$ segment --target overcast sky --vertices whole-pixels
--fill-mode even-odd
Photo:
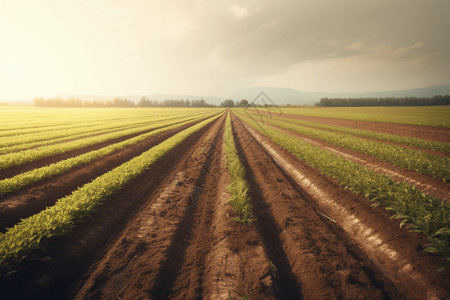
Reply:
[[[364,92],[416,88],[450,83],[450,0],[308,0],[258,1],[194,0],[190,1],[160,0],[72,0],[0,0],[0,99],[56,95],[62,93],[117,95],[163,93],[226,96],[245,86],[289,87],[304,91],[333,92]]]

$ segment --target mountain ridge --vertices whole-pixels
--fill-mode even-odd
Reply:
[[[67,99],[73,97],[82,100],[91,100],[95,99],[104,100],[111,100],[117,97],[127,99],[137,103],[142,96],[152,100],[179,99],[190,100],[195,100],[204,99],[208,104],[218,105],[227,98],[236,101],[243,99],[247,99],[250,103],[254,101],[259,104],[257,97],[262,91],[274,104],[283,105],[313,105],[322,98],[358,98],[409,97],[431,97],[437,95],[450,95],[450,85],[436,85],[422,88],[373,92],[366,92],[360,93],[356,92],[341,92],[337,93],[323,92],[303,92],[293,88],[258,86],[243,88],[236,92],[229,94],[225,97],[206,95],[198,95],[170,93],[157,93],[142,95],[131,94],[114,96],[110,95],[81,94],[69,93],[58,94],[56,97]],[[33,103],[33,99],[20,99],[20,102],[29,103]],[[19,102],[14,100],[8,102]]]
[[[263,91],[275,104],[312,105],[319,101],[322,98],[362,98],[360,97],[369,98],[398,97],[430,97],[438,95],[450,95],[450,85],[437,85],[423,88],[373,92],[365,92],[361,93],[355,92],[341,92],[337,93],[321,92],[304,92],[291,88],[267,87],[252,87],[246,88],[237,93],[233,94],[231,98],[235,100],[246,99],[250,102],[258,100],[254,98]]]

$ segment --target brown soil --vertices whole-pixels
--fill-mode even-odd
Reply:
[[[247,172],[247,179],[249,183],[255,212],[262,230],[264,230],[269,243],[279,247],[277,254],[284,258],[292,269],[293,277],[298,281],[298,285],[301,289],[301,297],[307,299],[366,299],[401,298],[403,297],[366,256],[337,225],[320,215],[319,210],[306,193],[298,189],[276,164],[252,138],[239,121],[235,119],[234,124],[239,147]]]
[[[11,227],[23,218],[25,218],[42,210],[46,207],[54,204],[56,200],[69,194],[77,188],[120,165],[134,157],[139,155],[173,135],[191,126],[197,122],[179,127],[149,138],[139,143],[110,154],[99,158],[91,162],[87,165],[77,167],[64,174],[38,182],[22,191],[9,195],[4,195],[0,196],[0,232],[4,232],[7,228]]]
[[[189,137],[177,147],[154,164],[152,168],[140,175],[118,192],[112,196],[94,212],[92,216],[88,218],[82,223],[77,225],[72,235],[49,242],[42,242],[47,250],[45,254],[36,252],[30,259],[22,263],[18,272],[4,280],[0,280],[0,292],[8,299],[8,295],[12,299],[30,298],[37,299],[61,299],[70,289],[69,287],[80,274],[91,264],[93,259],[119,231],[129,218],[135,214],[137,209],[147,201],[158,187],[169,180],[167,170],[173,169],[179,162],[190,154],[193,147],[213,125],[209,124]],[[50,259],[48,261],[35,259],[44,256]]]
[[[90,269],[76,289],[75,299],[119,297],[123,299],[149,298],[156,299],[192,299],[197,298],[228,299],[229,294],[236,297],[249,296],[253,299],[275,298],[270,265],[264,253],[261,241],[252,227],[247,227],[231,220],[232,211],[227,202],[229,196],[225,189],[229,179],[224,174],[221,142],[223,129],[223,124],[216,124],[214,129],[209,133],[209,139],[200,141],[183,161],[171,172],[170,181],[160,187],[148,203],[128,224],[116,240]]]
[[[397,290],[394,297],[400,296],[397,292],[401,292],[406,297],[412,299],[422,299],[429,298],[444,299],[450,297],[450,269],[439,273],[438,269],[444,262],[437,256],[422,251],[428,242],[424,236],[400,228],[399,221],[390,219],[390,214],[382,207],[373,208],[367,200],[341,188],[337,181],[324,177],[319,171],[304,164],[291,154],[259,134],[259,139],[257,144],[264,148],[264,152],[271,151],[269,157],[273,158],[288,176],[288,180],[294,182],[299,191],[306,199],[310,199],[309,203],[337,235],[342,234],[338,240],[346,245],[346,241],[354,241],[355,248],[345,245],[350,249],[349,253],[369,258],[375,267],[374,269],[369,265],[362,268],[369,274],[377,275],[380,271],[385,275],[375,282],[386,285],[389,291],[390,281]],[[329,262],[328,268],[339,274],[336,264],[340,262],[341,256],[333,262]],[[279,188],[271,187],[270,191],[276,190],[280,193],[277,199],[290,197],[291,193],[283,193]],[[272,167],[260,173],[266,177],[270,177],[276,167]],[[291,211],[301,210],[292,208],[279,215],[280,219]],[[289,205],[298,205],[298,201],[295,197]],[[278,203],[274,208],[274,214],[282,206]],[[290,222],[286,222],[281,230],[286,230]],[[273,180],[264,181],[263,188]],[[277,183],[284,183],[284,179],[280,178]],[[313,232],[312,238],[317,238],[317,233]],[[250,164],[251,158],[245,157]],[[316,227],[312,227],[315,231],[320,232]],[[246,125],[248,130],[255,131]],[[256,152],[255,148],[249,154]],[[251,139],[247,144],[252,145]]]
[[[421,250],[428,244],[424,237],[400,228],[398,220],[391,220],[388,212],[381,207],[373,208],[367,200],[341,188],[337,182],[325,177],[318,171],[308,166],[233,116],[232,121],[237,150],[244,165],[255,218],[250,226],[233,221],[235,215],[228,201],[230,195],[227,190],[230,180],[224,161],[223,136],[225,117],[220,118],[194,134],[100,206],[92,216],[77,226],[71,236],[44,243],[46,253],[36,253],[21,265],[19,272],[0,282],[0,294],[6,298],[80,299],[223,299],[248,297],[252,299],[400,299],[450,298],[450,270],[438,273],[442,260]],[[55,189],[70,193],[74,187],[69,184],[81,176],[95,178],[94,168],[82,167],[58,178],[68,177],[59,186],[56,180],[40,184],[21,193],[43,192],[42,199],[49,198],[53,192],[44,190],[45,185],[56,184]],[[165,137],[161,135],[135,147],[116,154],[131,157]],[[112,168],[115,155],[95,161],[97,167]],[[45,255],[51,260],[35,260]],[[306,174],[300,181],[299,172]]]
[[[282,113],[281,117],[295,119],[329,125],[340,126],[363,130],[375,131],[385,133],[403,136],[414,137],[439,142],[450,143],[450,128],[446,128],[427,126],[400,124],[387,123],[363,121],[318,117],[305,116],[290,114],[286,114]],[[267,113],[262,111],[250,110],[259,113]]]
[[[281,128],[277,126],[265,123],[266,126],[270,126],[290,135],[319,147],[326,149],[347,159],[358,164],[365,166],[370,169],[379,174],[390,176],[390,177],[399,182],[405,182],[415,186],[423,192],[450,202],[450,183],[446,182],[439,178],[434,178],[430,176],[399,167],[393,164],[359,152],[342,147],[314,138]]]
[[[432,150],[420,148],[415,146],[407,145],[398,143],[390,142],[383,140],[372,138],[370,138],[358,135],[352,135],[358,138],[377,142],[382,143],[389,145],[401,146],[402,147],[420,151],[426,153],[442,157],[450,157],[450,153],[442,152],[436,150]],[[331,130],[324,129],[311,126],[304,126],[311,128],[323,131],[332,132]],[[286,119],[286,123],[287,122],[295,124],[295,121],[293,120]]]

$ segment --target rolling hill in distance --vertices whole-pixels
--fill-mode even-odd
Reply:
[[[83,94],[76,94],[66,93],[55,96],[66,99],[73,97],[82,100],[91,100],[95,99],[104,100],[109,100],[118,97],[127,99],[138,103],[139,99],[143,96],[151,100],[179,99],[192,100],[204,99],[208,103],[215,105],[220,105],[220,103],[226,99],[231,99],[235,101],[245,99],[250,102],[254,101],[258,103],[259,99],[254,99],[263,91],[275,104],[282,105],[313,105],[321,99],[325,97],[332,98],[350,98],[365,97],[369,98],[378,97],[431,97],[437,95],[450,95],[450,85],[441,85],[422,88],[402,90],[385,91],[361,93],[337,93],[315,92],[304,92],[291,88],[269,87],[263,86],[247,87],[240,90],[227,96],[217,95],[199,95],[159,93],[144,95],[105,95]],[[29,104],[33,102],[33,99],[15,99],[17,100],[2,99],[3,102],[9,102],[14,103],[21,102]]]
[[[335,93],[313,92],[302,92],[295,89],[289,88],[263,87],[252,87],[244,89],[238,93],[234,94],[231,98],[235,100],[246,99],[251,102],[262,90],[274,103],[284,105],[288,104],[297,105],[313,105],[322,98],[328,97],[329,98],[347,98],[354,97],[352,98],[363,97],[371,98],[378,97],[431,97],[437,95],[450,95],[450,85],[446,85],[444,86],[434,86],[422,88],[403,90],[387,91],[364,93]]]

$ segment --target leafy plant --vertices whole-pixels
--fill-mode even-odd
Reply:
[[[202,116],[194,118],[184,118],[181,120],[161,122],[158,126],[161,128],[142,134],[124,141],[107,146],[100,149],[88,152],[78,156],[63,160],[49,165],[16,175],[16,176],[2,180],[0,180],[0,195],[19,190],[24,187],[43,179],[50,178],[56,175],[62,174],[67,171],[81,165],[87,164],[93,160],[129,146],[136,144],[150,137],[155,136],[161,133],[184,125],[197,120],[205,116]]]
[[[248,186],[246,180],[244,179],[245,175],[244,167],[239,159],[236,148],[233,135],[230,114],[228,114],[226,121],[224,140],[226,165],[231,177],[231,182],[228,188],[231,194],[231,198],[229,202],[234,208],[237,215],[236,221],[246,224],[250,224],[255,220],[253,216],[251,203],[248,194]]]
[[[149,168],[157,161],[195,132],[199,130],[217,118],[219,116],[214,116],[180,132],[140,155],[104,174],[74,191],[69,195],[58,200],[55,205],[44,210],[28,218],[24,219],[13,227],[8,229],[5,233],[0,233],[0,275],[10,274],[15,271],[19,263],[26,258],[37,254],[36,250],[40,250],[39,257],[45,258],[45,244],[56,237],[69,234],[74,227],[89,215],[111,195],[120,189],[131,180]]]
[[[410,230],[424,234],[430,242],[427,251],[439,253],[447,263],[450,258],[449,241],[450,219],[450,204],[444,200],[425,194],[409,184],[392,180],[389,176],[378,174],[365,167],[352,162],[327,150],[295,138],[281,131],[269,126],[262,127],[257,125],[255,121],[238,112],[240,118],[253,128],[269,138],[307,164],[319,170],[325,175],[338,180],[340,185],[366,198],[375,205],[382,205],[393,213],[392,218],[402,219],[400,226],[407,226]]]
[[[435,177],[441,178],[445,181],[450,180],[450,170],[448,167],[450,164],[450,159],[446,157],[441,157],[415,150],[399,146],[382,143],[364,139],[358,138],[350,134],[345,133],[331,132],[299,125],[266,118],[264,120],[269,124],[275,125],[282,128],[290,130],[340,146],[373,156],[380,159],[391,163],[400,167],[415,171]]]

